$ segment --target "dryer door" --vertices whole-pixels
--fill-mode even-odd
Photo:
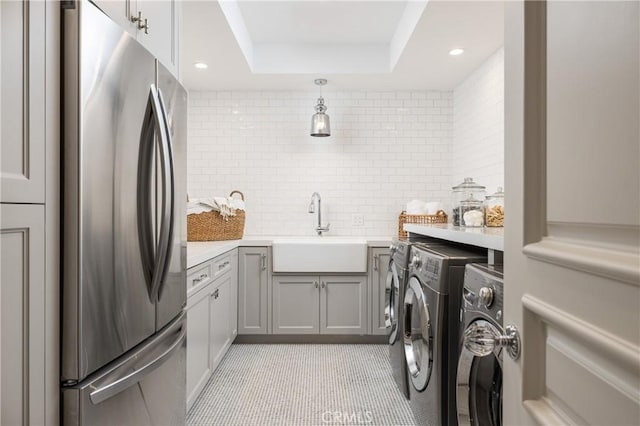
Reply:
[[[502,422],[502,373],[501,348],[497,348],[490,354],[482,357],[476,356],[463,345],[458,365],[456,399],[458,422],[460,426],[472,425],[491,426],[500,426]],[[470,324],[489,328],[497,336],[502,334],[496,327],[484,320],[476,320]]]
[[[398,326],[399,300],[400,294],[398,268],[393,260],[391,260],[386,279],[385,290],[385,323],[389,344],[392,345],[396,342],[397,338]]]
[[[432,369],[433,357],[433,338],[431,318],[427,301],[420,282],[417,278],[411,277],[407,286],[404,301],[404,349],[407,366],[409,374],[412,384],[417,391],[422,391],[427,387]]]

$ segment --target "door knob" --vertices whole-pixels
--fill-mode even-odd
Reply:
[[[519,333],[516,327],[512,325],[505,326],[505,335],[498,335],[490,328],[484,325],[472,324],[464,331],[464,347],[476,356],[481,357],[487,356],[494,352],[496,347],[504,347],[510,357],[514,360],[518,360],[521,350],[521,341]]]

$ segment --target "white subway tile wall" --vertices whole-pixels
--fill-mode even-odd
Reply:
[[[500,48],[454,90],[454,115],[452,161],[452,176],[454,185],[463,181],[464,177],[473,177],[475,181],[487,187],[487,193],[491,194],[500,186],[504,186],[504,49]]]
[[[397,234],[397,219],[407,202],[413,199],[448,202],[452,179],[453,91],[380,92],[376,91],[323,91],[331,122],[331,137],[315,138],[309,136],[310,124],[318,92],[279,91],[275,92],[189,92],[188,192],[191,198],[218,196],[236,189],[245,193],[247,213],[245,235],[314,235],[315,215],[307,213],[313,191],[322,195],[323,223],[331,222],[331,231],[326,235],[345,236],[393,236]],[[352,225],[354,214],[364,215],[364,225]]]

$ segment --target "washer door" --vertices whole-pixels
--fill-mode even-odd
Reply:
[[[387,335],[389,339],[389,344],[392,345],[397,341],[398,327],[398,320],[397,316],[399,311],[399,278],[396,263],[391,260],[386,279],[385,292],[385,323]]]
[[[483,357],[477,357],[462,345],[457,374],[457,387],[456,398],[458,422],[460,426],[470,425],[489,426],[500,426],[502,422],[502,372],[501,349],[497,348],[493,353]],[[478,320],[471,323],[488,328],[497,336],[501,335],[498,329],[485,320]]]
[[[418,391],[423,391],[427,386],[431,374],[433,358],[432,354],[433,336],[431,326],[431,318],[427,301],[418,278],[412,277],[407,285],[404,303],[404,352],[410,379],[414,388]]]

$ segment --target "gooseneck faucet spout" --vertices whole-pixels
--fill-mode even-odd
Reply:
[[[321,198],[319,192],[314,192],[311,198],[311,202],[309,206],[309,210],[308,210],[310,214],[317,213],[317,225],[315,229],[318,235],[321,236],[323,232],[329,231],[330,226],[329,222],[326,227],[322,227],[321,216]],[[315,207],[317,202],[317,208]]]

